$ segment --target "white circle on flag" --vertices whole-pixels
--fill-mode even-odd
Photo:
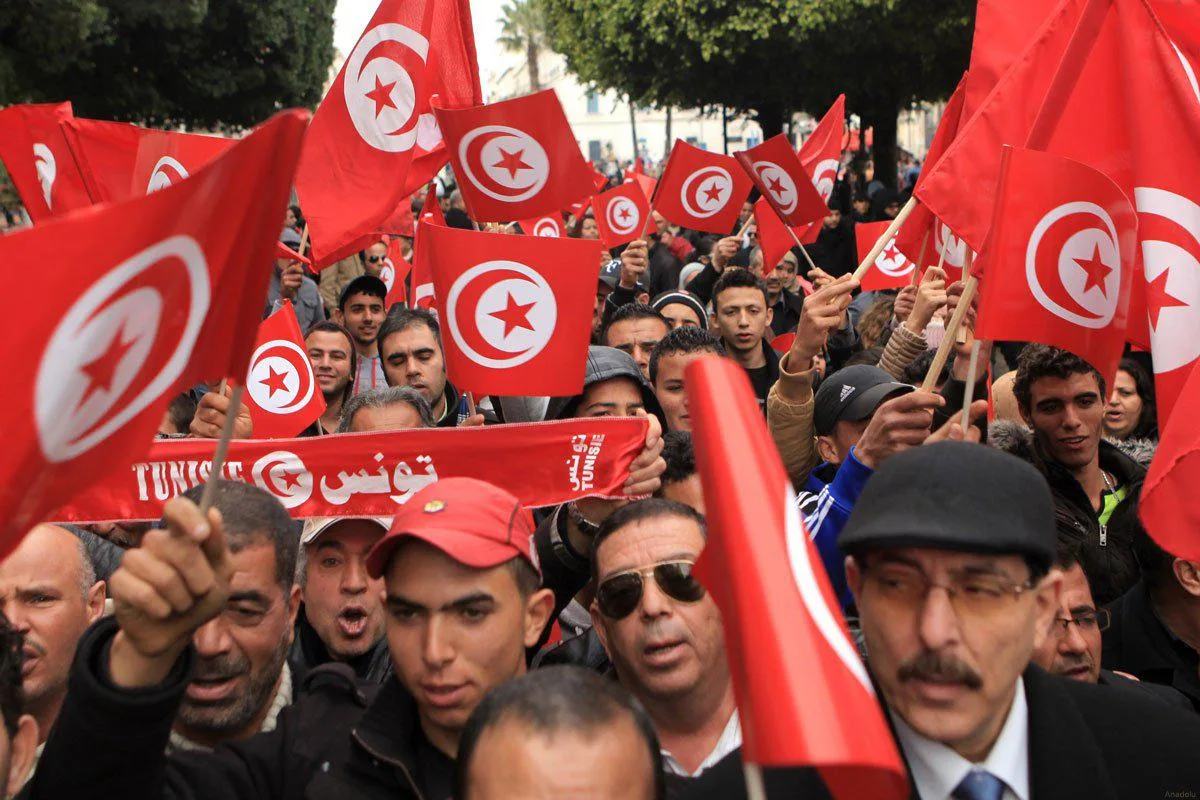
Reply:
[[[632,233],[641,223],[640,212],[636,202],[625,196],[618,196],[609,202],[605,211],[606,223],[612,232],[622,236]]]
[[[312,398],[315,388],[315,379],[309,357],[296,343],[286,340],[272,340],[258,347],[252,355],[246,385],[247,390],[259,408],[269,413],[284,415],[292,413],[306,405]]]
[[[967,249],[966,242],[955,234],[946,224],[937,219],[934,228],[934,240],[935,252],[940,260],[944,257],[944,265],[960,270],[965,269]]]
[[[251,470],[251,477],[258,486],[274,495],[286,509],[291,509],[303,504],[311,497],[314,484],[313,476],[304,463],[296,454],[285,450],[277,450],[258,458]]]
[[[190,176],[188,171],[178,160],[169,156],[162,156],[155,165],[149,178],[145,194],[149,194],[171,185]]]
[[[466,178],[480,191],[493,199],[505,202],[520,202],[535,196],[545,185],[549,176],[549,160],[545,150],[536,139],[520,129],[501,125],[484,125],[469,131],[459,143],[459,156]]]
[[[721,167],[709,166],[697,170],[688,176],[683,183],[680,192],[680,200],[687,213],[701,219],[713,216],[724,208],[728,202],[733,190],[733,180],[729,172]]]
[[[562,235],[559,226],[554,219],[546,217],[538,220],[533,227],[533,234],[539,237],[554,238],[558,238]]]
[[[1144,231],[1140,237],[1147,294],[1147,304],[1151,317],[1150,332],[1155,372],[1162,373],[1178,369],[1200,358],[1200,337],[1196,333],[1200,328],[1200,205],[1185,197],[1165,190],[1148,187],[1136,187],[1135,192],[1136,207],[1140,216],[1157,216],[1182,229],[1171,241],[1147,238]]]
[[[913,271],[915,265],[905,257],[895,244],[894,236],[876,258],[875,265],[883,274],[893,277],[898,277],[909,274]]]
[[[839,159],[824,159],[815,166],[813,177],[813,184],[818,193],[827,204],[829,202],[836,184],[840,163]]]
[[[795,183],[789,174],[781,167],[773,162],[765,161],[758,161],[753,163],[753,168],[758,176],[760,181],[764,185],[783,215],[791,214],[797,206],[799,197]]]
[[[1098,329],[1108,326],[1116,312],[1122,267],[1116,227],[1109,214],[1100,206],[1089,202],[1075,201],[1060,205],[1046,214],[1034,228],[1026,249],[1025,270],[1030,290],[1039,304],[1056,316],[1083,327]],[[1057,239],[1065,237],[1063,245],[1054,253],[1052,247],[1042,247],[1043,240],[1052,233]]]
[[[398,49],[412,51],[424,65],[430,44],[422,35],[404,25],[389,22],[378,25],[364,33],[348,57],[343,70],[343,95],[349,117],[360,137],[370,146],[385,152],[405,152],[417,142],[421,125],[428,131],[430,123],[424,119],[433,117],[432,113],[422,114],[416,125],[411,124],[416,108],[416,92],[414,80],[408,69],[395,58]]]
[[[389,294],[392,290],[395,277],[395,267],[390,257],[385,257],[382,263],[379,277],[383,281]]]
[[[41,142],[35,142],[32,147],[37,178],[42,190],[44,199],[48,208],[52,208],[52,188],[57,175],[56,160],[52,152],[47,145]]]
[[[465,271],[451,286],[444,305],[447,327],[460,350],[475,363],[485,367],[503,369],[521,365],[536,357],[551,340],[557,321],[557,305],[554,292],[540,273],[525,264],[507,260],[495,260],[476,265]]]

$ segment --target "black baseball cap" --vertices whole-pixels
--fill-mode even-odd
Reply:
[[[377,296],[382,299],[386,299],[388,292],[386,285],[380,277],[364,274],[353,279],[344,287],[339,297],[338,307],[343,308],[350,297],[355,294],[366,294],[372,296]]]
[[[882,402],[892,397],[914,391],[914,386],[897,381],[880,367],[867,365],[853,365],[839,370],[823,380],[815,396],[813,419],[815,430],[818,435],[830,435],[838,421],[860,421],[870,416]]]
[[[621,271],[621,261],[613,258],[601,267],[599,275],[599,282],[605,284],[611,289],[615,289],[619,282]]]

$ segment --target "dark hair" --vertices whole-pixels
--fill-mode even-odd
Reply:
[[[1157,439],[1159,435],[1157,419],[1155,390],[1153,381],[1148,373],[1138,361],[1127,357],[1121,359],[1118,370],[1128,373],[1134,381],[1136,392],[1141,400],[1143,407],[1137,423],[1127,438],[1135,439],[1140,438]]]
[[[0,710],[10,740],[16,734],[19,720],[24,710],[24,697],[22,680],[23,652],[23,634],[18,631],[3,614],[0,614]]]
[[[187,433],[197,410],[197,402],[190,392],[184,392],[175,396],[168,407],[167,413],[171,424],[178,433]]]
[[[676,354],[711,353],[721,356],[726,356],[726,350],[721,340],[706,329],[694,326],[681,326],[671,331],[659,341],[652,352],[649,363],[649,374],[652,385],[656,379],[659,362],[664,356]]]
[[[1023,349],[1017,359],[1017,369],[1013,387],[1014,394],[1022,411],[1029,412],[1031,403],[1031,387],[1037,380],[1047,377],[1066,379],[1076,374],[1093,375],[1097,381],[1101,403],[1107,399],[1104,378],[1093,366],[1076,355],[1064,349],[1048,345],[1033,343]]]
[[[1057,540],[1056,545],[1053,566],[1061,570],[1066,571],[1081,563],[1080,559],[1082,544],[1078,541],[1060,536]]]
[[[344,313],[346,306],[352,297],[359,295],[378,298],[386,303],[387,295],[386,284],[383,284],[382,279],[372,280],[362,280],[369,276],[364,275],[352,280],[342,291],[338,303],[338,309]]]
[[[348,432],[356,414],[364,408],[381,408],[406,404],[416,411],[422,423],[422,427],[434,428],[435,422],[430,404],[418,391],[408,386],[384,386],[362,392],[347,399],[343,405],[339,416],[338,433]]]
[[[670,431],[663,435],[663,446],[662,456],[666,464],[666,469],[660,478],[662,487],[683,481],[696,473],[696,465],[693,445],[692,434],[686,431]]]
[[[1149,536],[1141,525],[1135,526],[1132,544],[1133,554],[1139,568],[1142,579],[1149,590],[1155,590],[1174,580],[1174,563],[1176,556],[1168,552]]]
[[[634,302],[624,304],[615,309],[601,331],[601,342],[607,343],[607,335],[612,326],[619,322],[628,320],[655,319],[660,322],[669,330],[670,326],[664,316],[657,310],[647,304]]]
[[[883,354],[883,348],[875,347],[858,351],[849,357],[843,364],[843,368],[856,365],[862,365],[877,366]]]
[[[726,268],[714,285],[711,294],[714,312],[719,310],[719,295],[726,290],[736,288],[751,288],[759,290],[763,294],[764,306],[767,302],[767,291],[765,283],[761,277],[748,269]]]
[[[650,497],[621,507],[602,522],[592,540],[590,556],[592,579],[597,581],[599,577],[597,555],[599,548],[605,540],[622,529],[635,523],[665,517],[677,517],[695,522],[703,536],[708,536],[704,517],[691,507],[677,501],[659,497]]]
[[[376,339],[378,345],[380,358],[385,358],[383,347],[387,338],[393,334],[404,331],[416,326],[424,326],[429,329],[440,347],[440,326],[436,317],[426,309],[412,308],[396,305],[390,310],[381,326]]]
[[[559,734],[590,735],[619,722],[623,718],[633,722],[649,754],[656,799],[665,799],[665,781],[660,747],[651,718],[640,704],[618,683],[579,666],[557,665],[538,669],[501,685],[487,694],[472,713],[460,737],[455,774],[455,798],[466,798],[471,764],[480,740],[488,730],[510,720],[521,725],[524,731],[552,741]]]
[[[277,581],[286,594],[294,584],[298,554],[301,525],[290,517],[284,507],[274,495],[252,484],[218,478],[212,481],[215,485],[213,506],[220,511],[227,545],[231,553],[237,553],[256,544],[268,543],[274,548]],[[198,504],[207,484],[202,484],[185,491],[182,496]],[[165,520],[160,520],[156,527],[166,528]]]
[[[583,222],[588,219],[596,220],[593,213],[589,208],[575,219],[568,232],[569,238],[582,238]]]
[[[902,382],[917,386],[921,385],[936,355],[936,349],[927,349],[920,354],[902,370],[900,378]],[[948,359],[938,377],[937,384],[943,384],[950,376],[950,364]]]
[[[296,220],[296,225],[303,227],[306,223],[300,206],[293,204],[288,206],[288,209],[291,210]]]
[[[347,339],[350,364],[349,382],[346,387],[343,401],[352,396],[354,383],[357,375],[357,350],[351,333],[343,326],[331,320],[324,320],[313,323],[304,334],[307,347],[307,338],[314,333],[323,332],[340,334]]]

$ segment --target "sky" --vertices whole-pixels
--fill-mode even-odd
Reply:
[[[504,0],[469,0],[479,63],[484,70],[495,64],[500,53],[496,40],[500,33],[499,19]],[[378,0],[338,0],[334,13],[334,46],[344,56],[348,54],[366,27],[378,5]]]

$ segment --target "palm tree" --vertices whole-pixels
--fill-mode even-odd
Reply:
[[[540,0],[510,0],[502,9],[500,45],[510,52],[525,52],[531,92],[541,91],[541,87],[538,61],[541,50],[545,47],[545,21],[540,4]]]

